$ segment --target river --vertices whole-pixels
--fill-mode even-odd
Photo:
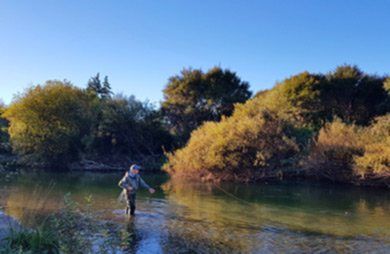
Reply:
[[[96,209],[103,213],[105,218],[126,228],[133,236],[134,243],[130,253],[387,253],[390,248],[390,190],[382,189],[349,187],[325,184],[293,183],[288,182],[267,184],[197,183],[169,180],[167,176],[162,174],[141,174],[146,181],[157,190],[152,196],[145,189],[137,192],[137,207],[136,216],[130,219],[126,217],[122,204],[118,203],[119,189],[116,184],[122,178],[122,173],[54,173],[25,171],[8,180],[0,179],[0,206],[5,213],[19,220],[23,220],[38,213],[51,213],[61,207],[64,194],[71,193],[72,200],[83,203],[85,197],[92,195]]]

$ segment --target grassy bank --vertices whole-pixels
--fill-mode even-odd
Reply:
[[[72,200],[69,194],[66,194],[63,205],[59,211],[40,219],[39,211],[35,211],[33,215],[28,220],[21,222],[22,226],[11,225],[6,236],[2,241],[0,247],[0,253],[67,253],[71,254],[76,253],[122,253],[126,250],[130,243],[129,238],[130,234],[109,222],[101,219],[101,215],[92,209],[93,202],[90,198],[86,198],[88,204],[82,207],[77,203]],[[39,205],[36,210],[40,210]]]

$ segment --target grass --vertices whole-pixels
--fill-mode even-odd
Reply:
[[[16,228],[11,228],[8,236],[4,240],[5,242],[0,250],[0,253],[30,253],[55,254],[60,253],[59,241],[55,236],[50,230],[45,229],[44,225],[35,230],[31,230],[24,228],[14,229]]]
[[[130,234],[126,231],[115,226],[106,221],[101,220],[101,215],[92,208],[93,202],[90,197],[86,198],[87,202],[87,206],[81,206],[76,202],[72,201],[69,193],[65,195],[63,206],[56,212],[48,215],[42,220],[40,217],[39,209],[43,209],[45,201],[41,200],[37,204],[37,209],[28,216],[29,222],[25,221],[22,225],[29,225],[29,227],[17,226],[11,227],[8,235],[3,241],[0,246],[0,254],[11,253],[24,253],[33,254],[37,253],[48,254],[65,253],[63,254],[86,253],[121,253],[129,247],[130,243],[129,238]]]

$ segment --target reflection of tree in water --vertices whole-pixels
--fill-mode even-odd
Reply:
[[[36,223],[45,218],[47,214],[56,211],[61,207],[62,203],[62,197],[57,197],[52,193],[53,183],[49,183],[49,185],[42,187],[37,185],[33,187],[29,185],[22,185],[12,190],[6,202],[6,214],[13,216],[17,220],[28,226]]]
[[[224,211],[229,210],[229,203],[215,200],[215,202],[207,202],[205,197],[213,197],[213,184],[193,184],[172,182],[168,182],[162,187],[164,191],[169,193],[168,198],[170,203],[175,204],[170,208],[174,218],[168,218],[163,230],[167,232],[166,239],[166,243],[163,243],[163,247],[166,252],[181,253],[238,253],[245,252],[251,244],[246,236],[251,232],[244,229],[236,230],[232,230],[237,226],[235,225],[227,225],[223,215]],[[232,224],[237,222],[231,221]]]
[[[202,248],[205,253],[209,251],[218,253],[229,252],[250,252],[258,250],[287,252],[292,250],[312,252],[313,249],[337,252],[348,246],[355,251],[366,248],[369,242],[377,241],[383,245],[376,250],[380,251],[390,246],[390,220],[386,220],[383,216],[388,216],[390,203],[386,196],[381,195],[372,198],[375,193],[368,191],[355,191],[342,188],[326,189],[307,186],[259,186],[232,188],[227,185],[223,186],[227,191],[237,196],[237,200],[230,197],[217,189],[215,185],[206,183],[168,182],[162,188],[168,194],[167,198],[171,204],[172,213],[177,217],[168,219],[165,225],[168,237],[169,246],[174,246],[178,249],[182,248],[199,252],[197,248]],[[345,209],[349,211],[348,215],[344,215]]]

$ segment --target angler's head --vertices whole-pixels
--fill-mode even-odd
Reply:
[[[134,164],[130,167],[130,171],[135,175],[139,173],[139,170],[143,169],[139,166],[135,164]]]

